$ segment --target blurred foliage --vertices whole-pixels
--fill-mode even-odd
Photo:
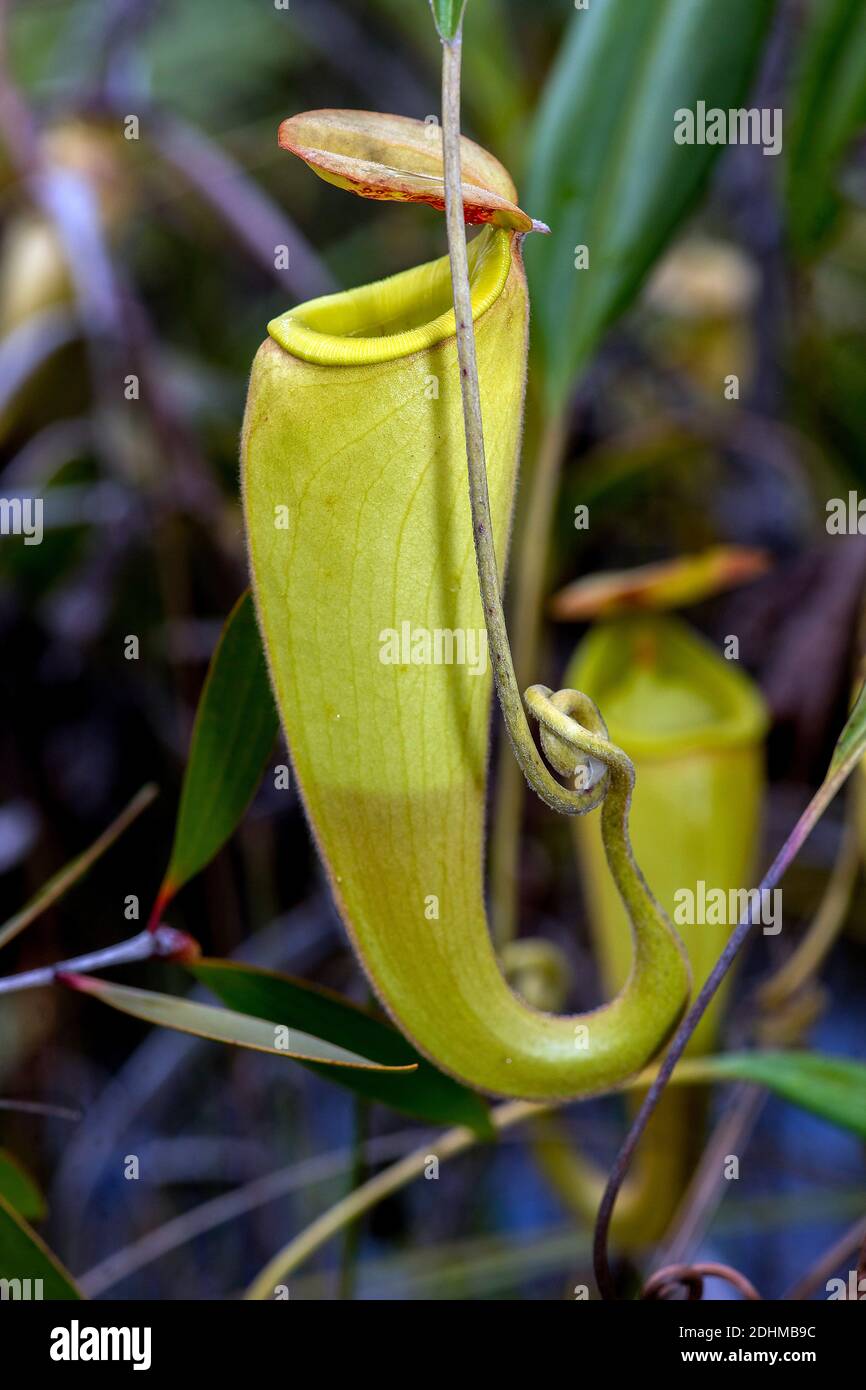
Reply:
[[[235,830],[262,780],[264,766],[274,746],[278,725],[251,595],[247,591],[238,601],[227,620],[211,663],[199,703],[187,764],[171,858],[160,893],[160,907],[211,860]]]
[[[697,0],[689,6],[645,5],[637,9],[626,0],[610,0],[573,16],[539,109],[526,197],[533,214],[552,226],[551,245],[530,242],[526,255],[551,410],[560,405],[604,329],[631,301],[646,273],[697,198],[719,149],[707,144],[678,145],[673,139],[672,114],[703,99],[709,107],[738,107],[752,77],[773,8],[772,0],[741,0],[719,7],[714,0]],[[578,265],[581,246],[587,254],[587,266]]]
[[[844,209],[844,194],[839,184],[854,141],[866,125],[866,4],[861,0],[831,0],[814,10],[805,37],[794,91],[792,128],[787,157],[787,196],[790,233],[800,255],[814,254],[823,239],[827,238]]]

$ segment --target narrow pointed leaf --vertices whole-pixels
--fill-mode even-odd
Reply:
[[[281,1023],[198,1003],[179,997],[118,985],[90,976],[63,973],[57,978],[77,991],[91,995],[115,1009],[146,1022],[188,1033],[204,1038],[298,1060],[333,1066],[380,1069],[387,1066]],[[412,1067],[413,1062],[397,1064],[397,1069]],[[287,1045],[282,1047],[280,1039],[288,1031]]]
[[[661,0],[636,4],[634,0],[604,0],[574,14],[543,98],[532,144],[526,191],[526,204],[552,228],[552,238],[528,240],[526,257],[534,315],[533,329],[545,366],[551,405],[559,404],[596,347],[603,330],[631,304],[647,272],[695,204],[722,146],[675,143],[675,112],[704,100],[708,109],[738,107],[745,98],[773,9],[773,0]],[[575,269],[576,248],[588,247],[589,268]]]
[[[430,0],[435,24],[440,37],[444,40],[449,41],[456,37],[460,29],[467,0]]]
[[[716,1079],[733,1079],[752,1082],[765,1086],[784,1099],[866,1139],[866,1064],[851,1059],[804,1051],[754,1051],[697,1059],[691,1064],[696,1070]]]
[[[0,1194],[0,1279],[13,1280],[42,1280],[41,1295],[46,1300],[78,1300],[83,1298],[72,1277],[35,1232]]]
[[[855,768],[866,754],[866,684],[864,682],[838,740],[825,777],[794,829],[789,836],[779,856],[787,866],[799,852],[804,842]]]
[[[4,946],[58,900],[89,871],[94,864],[153,800],[157,794],[156,786],[148,785],[141,789],[117,818],[88,849],[72,860],[42,886],[26,905],[22,908],[0,928],[0,947]]]
[[[250,593],[244,593],[229,616],[212,659],[198,707],[183,787],[171,858],[158,903],[159,908],[212,859],[235,830],[258,787],[279,727]]]
[[[43,1196],[36,1182],[15,1157],[5,1149],[0,1149],[0,1194],[19,1215],[29,1220],[41,1220],[45,1214],[45,1204]]]
[[[201,959],[188,966],[190,972],[231,1008],[260,1017],[272,1018],[390,1066],[416,1065],[413,1073],[371,1072],[321,1067],[310,1063],[310,1069],[343,1086],[401,1112],[437,1125],[465,1124],[484,1138],[493,1137],[488,1108],[480,1097],[430,1064],[389,1024],[331,992],[281,973],[214,959]]]
[[[788,222],[794,246],[801,255],[814,255],[834,226],[842,203],[839,187],[840,168],[852,143],[866,122],[866,0],[819,0],[802,35],[800,65],[792,104],[791,135],[788,145],[787,197]]]
[[[837,742],[828,772],[828,780],[846,776],[850,773],[866,752],[866,683],[860,691],[850,715]]]
[[[684,1058],[677,1066],[670,1079],[669,1086],[686,1087],[724,1081],[742,1081],[764,1086],[780,1097],[866,1139],[866,1062],[802,1050],[755,1050],[757,1051]],[[618,1088],[625,1091],[645,1090],[657,1076],[659,1068],[654,1065]]]
[[[302,113],[283,121],[279,130],[279,145],[303,160],[322,179],[359,196],[374,200],[422,203],[441,210],[445,205],[442,134],[438,124],[395,115],[363,111],[325,109]],[[461,164],[464,216],[467,223],[488,223],[526,233],[534,228],[532,219],[515,204],[516,190],[508,172],[492,155],[469,139],[461,137]]]
[[[866,683],[864,683],[838,740],[825,778],[796,823],[762,882],[762,889],[772,888],[779,882],[817,824],[854,769],[861,761],[866,751]]]

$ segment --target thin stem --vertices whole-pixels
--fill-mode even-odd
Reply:
[[[15,1099],[0,1099],[0,1111],[7,1111],[59,1119],[75,1122],[81,1121],[83,1115],[82,1111],[63,1106],[48,1103]]]
[[[826,890],[813,920],[794,951],[759,991],[759,1002],[763,1010],[779,1009],[805,986],[817,973],[845,923],[855,882],[860,868],[861,844],[856,815],[852,813],[845,826],[838,853]]]
[[[90,847],[70,862],[41,887],[31,900],[0,928],[0,946],[4,946],[65,894],[91,867],[153,801],[158,793],[155,785],[147,784],[137,793],[120,814],[102,833]]]
[[[761,882],[756,895],[750,895],[750,909],[736,928],[677,1032],[612,1167],[598,1213],[594,1238],[594,1265],[597,1282],[603,1299],[613,1300],[617,1297],[608,1259],[608,1241],[614,1206],[636,1148],[661,1097],[697,1026],[753,927],[754,903],[762,901],[763,891],[770,891],[777,885],[826,808],[841,783],[840,775],[836,774],[819,788],[800,818]]]
[[[472,519],[479,583],[496,688],[512,748],[530,786],[551,808],[565,814],[580,814],[591,808],[584,796],[576,796],[553,778],[535,746],[515,674],[502,603],[487,482],[487,474],[462,195],[460,135],[460,83],[462,40],[459,31],[455,39],[443,43],[442,92],[442,119],[446,220],[456,323],[456,339],[463,406]]]
[[[176,956],[191,939],[172,928],[163,925],[155,931],[146,930],[127,940],[101,950],[57,963],[51,966],[20,973],[0,979],[0,995],[52,985],[60,975],[90,972],[157,956],[161,957]]]
[[[346,1301],[353,1299],[357,1282],[357,1267],[363,1229],[363,1222],[359,1219],[352,1222],[347,1228],[344,1235],[339,1281],[339,1300]],[[355,1096],[353,1112],[354,1128],[353,1152],[349,1183],[350,1192],[362,1186],[365,1174],[364,1146],[367,1138],[370,1110],[370,1103],[366,1097]]]

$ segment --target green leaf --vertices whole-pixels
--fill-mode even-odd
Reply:
[[[866,1064],[849,1059],[805,1051],[772,1051],[768,1050],[728,1054],[714,1057],[685,1059],[683,1081],[706,1079],[733,1079],[761,1084],[786,1100],[866,1139]],[[672,1078],[678,1079],[679,1067]]]
[[[430,0],[435,24],[441,38],[446,41],[454,39],[460,30],[467,0]]]
[[[5,1149],[0,1149],[0,1194],[21,1216],[31,1220],[41,1220],[45,1214],[45,1204],[44,1199],[35,1181],[14,1156]]]
[[[410,1073],[367,1072],[326,1069],[310,1063],[309,1069],[370,1099],[430,1123],[446,1125],[464,1124],[484,1138],[493,1137],[488,1108],[480,1097],[431,1065],[388,1023],[359,1008],[334,993],[283,974],[214,959],[198,959],[186,968],[230,1007],[260,1017],[272,1017],[348,1049],[391,1065],[415,1064],[416,1070]]]
[[[792,859],[848,778],[866,754],[866,683],[864,683],[838,740],[825,777],[785,844],[782,853]]]
[[[802,256],[815,254],[836,222],[841,205],[838,189],[839,171],[848,148],[866,121],[866,0],[819,0],[803,36],[800,66],[793,96],[787,155],[787,185],[788,224],[794,246]]]
[[[283,1021],[279,1023],[198,1003],[179,997],[118,985],[90,976],[62,973],[57,978],[76,991],[91,995],[118,1011],[150,1023],[205,1038],[297,1060],[336,1067],[386,1069],[390,1064],[377,1062],[294,1028],[289,1029]],[[412,1061],[395,1063],[396,1068],[412,1068]],[[280,1046],[282,1033],[287,1033],[286,1046]]]
[[[155,910],[155,916],[175,893],[210,861],[235,830],[258,787],[279,727],[251,594],[244,593],[229,616],[209,668],[197,712],[183,786],[171,859]]]
[[[528,238],[525,253],[533,305],[533,328],[545,370],[550,406],[559,406],[608,325],[630,305],[652,265],[699,198],[721,146],[676,144],[675,113],[681,108],[738,106],[747,94],[775,0],[652,0],[606,0],[574,15],[545,90],[533,138],[525,204],[531,216],[549,223],[553,236]],[[575,247],[589,248],[589,269],[575,270]]]
[[[21,909],[0,928],[0,947],[4,946],[65,894],[94,864],[153,800],[158,793],[154,785],[147,785],[141,789],[117,818],[88,849],[71,861],[38,890],[25,906]]]
[[[782,878],[816,825],[852,772],[862,760],[866,749],[866,683],[861,689],[838,740],[825,778],[794,826],[761,883],[762,890],[773,888]]]
[[[39,1237],[0,1194],[0,1280],[42,1280],[41,1297],[47,1300],[77,1300],[84,1297],[70,1275]]]
[[[866,752],[866,682],[860,691],[836,745],[827,775],[828,779],[842,776],[843,779],[850,773]]]

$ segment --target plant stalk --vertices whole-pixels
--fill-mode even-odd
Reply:
[[[0,978],[0,994],[8,994],[51,985],[63,974],[86,973],[149,958],[176,956],[191,939],[173,928],[163,925],[152,931],[146,930],[129,939],[98,951],[60,962],[54,965]]]
[[[557,782],[544,763],[532,737],[516,677],[504,615],[490,509],[462,193],[460,134],[460,93],[462,36],[459,30],[454,39],[443,42],[442,91],[442,121],[446,222],[456,322],[456,339],[462,395],[473,531],[481,597],[496,688],[512,749],[530,786],[551,808],[565,814],[579,814],[589,809],[585,796],[577,796]]]
[[[649,1121],[696,1028],[754,925],[754,899],[750,899],[750,908],[736,928],[674,1037],[612,1167],[597,1216],[593,1248],[595,1275],[603,1300],[616,1300],[617,1294],[608,1259],[608,1241],[614,1207],[632,1158]],[[851,760],[843,769],[827,779],[812,798],[759,885],[756,900],[760,902],[765,891],[772,891],[782,878],[854,764]]]

